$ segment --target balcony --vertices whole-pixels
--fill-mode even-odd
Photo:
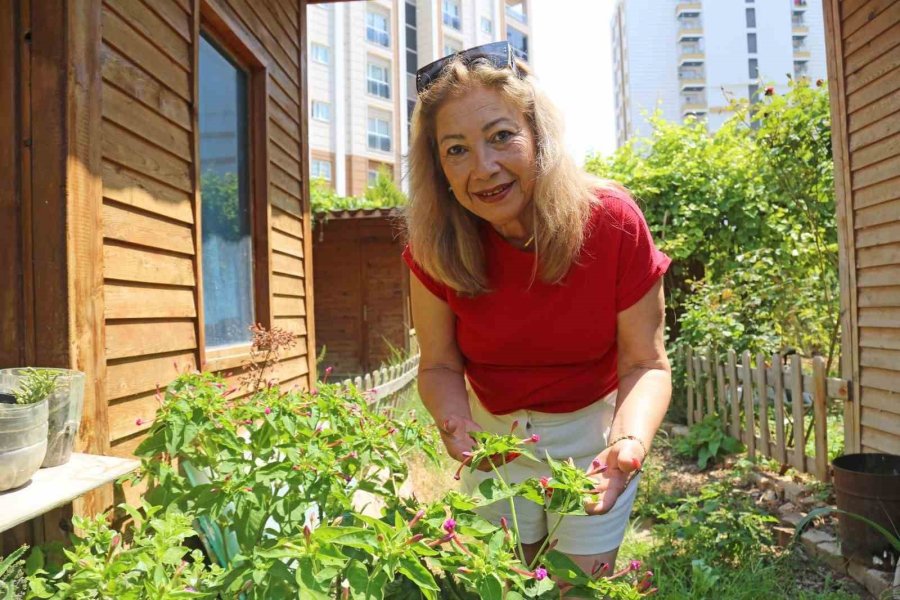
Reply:
[[[705,74],[703,70],[694,68],[695,69],[680,69],[678,75],[679,81],[682,91],[693,90],[701,90],[706,87]]]
[[[679,25],[678,32],[679,40],[702,37],[703,32],[703,27],[701,19],[697,18],[679,18]]]
[[[807,6],[807,0],[793,0],[793,11],[802,11],[806,10]]]
[[[676,17],[680,17],[685,13],[694,13],[699,14],[701,11],[701,6],[702,6],[700,2],[680,2],[676,4]]]
[[[702,63],[705,59],[705,53],[703,44],[698,41],[682,41],[679,45],[679,64],[683,65],[686,63]]]

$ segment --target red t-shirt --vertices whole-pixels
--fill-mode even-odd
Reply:
[[[426,288],[448,304],[456,317],[456,340],[465,362],[466,375],[483,406],[496,415],[524,409],[553,413],[571,412],[587,406],[617,388],[617,314],[642,298],[669,267],[670,259],[655,247],[643,215],[632,199],[622,192],[603,192],[592,215],[582,254],[560,284],[547,285],[537,277],[531,284],[534,254],[517,249],[486,223],[482,233],[490,292],[474,297],[464,297],[427,275],[415,261],[407,245],[402,258]]]

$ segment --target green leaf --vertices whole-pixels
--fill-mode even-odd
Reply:
[[[423,592],[428,599],[435,598],[435,594],[430,592],[436,592],[440,590],[435,581],[430,571],[421,563],[417,560],[404,556],[400,558],[400,564],[398,571],[415,583]]]
[[[492,574],[479,580],[477,587],[481,600],[503,600],[503,588],[502,584],[495,574]]]

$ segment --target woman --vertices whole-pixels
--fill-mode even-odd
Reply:
[[[607,469],[594,475],[601,492],[598,503],[585,506],[589,516],[568,516],[554,533],[558,546],[588,573],[597,560],[613,565],[633,502],[639,471],[671,396],[670,370],[663,343],[664,304],[661,280],[670,260],[655,248],[642,214],[622,187],[595,179],[580,171],[562,149],[562,122],[523,64],[514,60],[509,43],[499,42],[465,51],[422,68],[416,78],[420,97],[413,115],[410,154],[410,203],[407,214],[409,243],[403,255],[410,268],[413,317],[421,350],[418,385],[421,398],[438,425],[449,455],[461,462],[472,444],[468,431],[508,433],[517,421],[516,434],[540,436],[534,455],[571,458],[585,470],[596,460]],[[539,506],[525,501],[515,506],[526,554],[535,553],[556,521]],[[507,466],[512,480],[547,475],[546,465],[520,458]],[[503,502],[481,509],[486,517],[497,522],[504,513]],[[490,473],[465,474],[463,483],[471,489]]]

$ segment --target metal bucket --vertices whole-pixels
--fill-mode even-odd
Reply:
[[[880,525],[897,536],[900,525],[900,456],[888,454],[866,453],[844,455],[833,460],[833,482],[837,507],[842,510],[860,515]],[[883,535],[868,525],[856,519],[839,515],[839,531],[843,556],[851,558],[873,567],[894,570],[884,558],[885,551],[891,552],[891,545]],[[880,559],[873,562],[873,557]]]

